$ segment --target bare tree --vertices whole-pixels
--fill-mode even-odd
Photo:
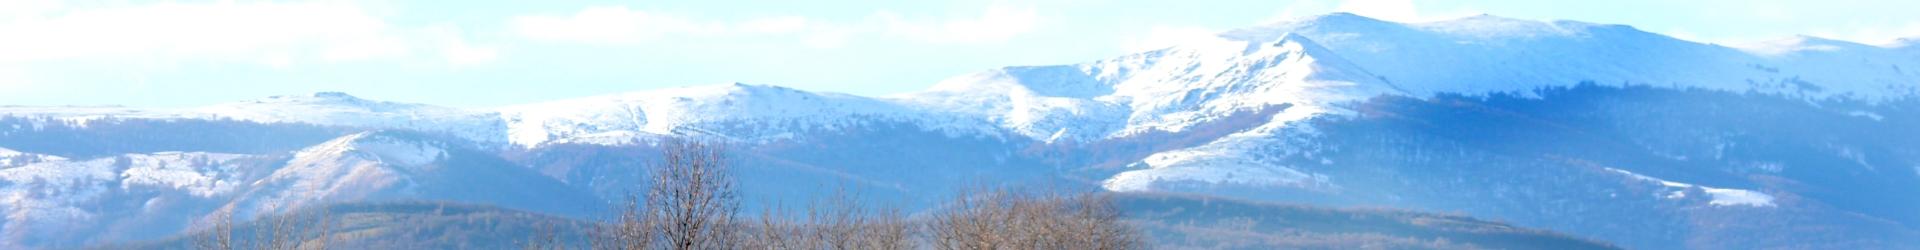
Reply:
[[[662,143],[662,163],[649,167],[650,176],[646,191],[639,195],[629,194],[613,224],[606,227],[606,236],[591,243],[592,247],[599,249],[726,249],[739,247],[739,225],[735,224],[738,205],[735,183],[724,147],[716,143],[693,141],[671,140]]]
[[[231,214],[230,212],[218,212],[212,216],[213,224],[200,238],[196,240],[194,249],[228,250],[234,249],[233,228]]]
[[[663,151],[664,163],[654,168],[646,205],[653,206],[647,210],[659,221],[654,226],[670,249],[711,249],[730,248],[735,242],[732,227],[738,206],[731,170],[722,146],[712,143],[692,141],[669,141]]]

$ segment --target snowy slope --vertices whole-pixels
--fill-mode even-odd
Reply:
[[[368,100],[337,92],[320,92],[304,95],[287,95],[183,109],[147,109],[120,107],[44,107],[0,106],[0,116],[20,116],[81,125],[101,119],[224,119],[265,123],[291,123],[376,129],[403,129],[446,134],[482,143],[495,144],[504,143],[504,125],[500,123],[497,114],[485,111],[475,111],[429,105]]]
[[[131,154],[98,159],[73,161],[55,157],[19,166],[0,169],[0,211],[5,217],[0,227],[0,248],[17,248],[20,243],[30,240],[60,239],[66,237],[81,237],[70,232],[84,232],[124,218],[150,217],[155,219],[181,215],[173,214],[159,214],[160,203],[170,201],[157,194],[179,194],[186,197],[209,198],[228,194],[246,178],[234,162],[250,156],[229,154],[188,152],[162,152],[149,154]],[[117,207],[129,201],[146,201],[144,207]]]
[[[993,135],[994,130],[962,117],[911,109],[892,103],[865,97],[831,93],[816,93],[781,87],[735,83],[686,87],[591,97],[499,108],[508,128],[507,138],[514,144],[528,146],[559,142],[582,142],[615,144],[662,135],[704,137],[746,141],[763,141],[789,138],[811,132],[823,132],[884,122],[904,123],[957,136],[969,135],[980,136]]]
[[[1025,136],[1051,141],[1063,135],[1082,141],[1124,137],[1150,131],[1181,132],[1184,128],[1219,120],[1235,111],[1289,103],[1292,109],[1264,124],[1195,148],[1157,153],[1136,165],[1144,169],[1117,175],[1106,184],[1114,190],[1140,190],[1158,181],[1274,185],[1308,185],[1315,175],[1257,161],[1263,156],[1246,155],[1243,149],[1261,147],[1311,147],[1278,142],[1312,132],[1311,128],[1288,128],[1287,123],[1314,117],[1352,113],[1339,104],[1382,95],[1429,97],[1439,94],[1529,93],[1539,89],[1589,83],[1612,87],[1624,85],[1766,93],[1811,98],[1852,98],[1872,101],[1912,96],[1920,86],[1920,72],[1903,70],[1920,66],[1920,57],[1899,56],[1898,47],[1876,47],[1847,42],[1804,37],[1755,47],[1738,48],[1690,42],[1622,26],[1563,21],[1545,22],[1482,16],[1427,23],[1399,23],[1337,13],[1221,33],[1218,37],[1113,59],[1073,65],[1007,68],[949,79],[926,92],[895,96],[909,102],[981,115]]]
[[[34,120],[32,128],[18,127],[14,130],[39,130],[51,124],[59,124],[76,125],[76,127],[85,127],[92,122],[103,119],[173,119],[204,118],[208,116],[194,115],[175,109],[149,109],[113,106],[50,106],[46,107],[34,106],[0,106],[0,117],[22,117]]]
[[[256,100],[222,104],[194,109],[191,114],[222,118],[270,123],[305,123],[310,124],[385,129],[405,129],[446,134],[485,143],[499,143],[504,141],[498,136],[504,128],[491,112],[474,111],[420,104],[400,103],[368,100],[337,92],[321,92],[308,95],[276,96]]]
[[[1710,196],[1709,205],[1716,206],[1740,206],[1763,207],[1775,207],[1774,197],[1761,192],[1750,190],[1726,188],[1719,188],[1666,180],[1639,174],[1619,169],[1608,168],[1605,169],[1629,177],[1635,180],[1658,184],[1662,187],[1669,188],[1669,190],[1662,190],[1661,196],[1668,199],[1685,199],[1689,193],[1705,193]]]
[[[1744,49],[1685,41],[1624,26],[1564,21],[1544,22],[1503,18],[1485,15],[1446,21],[1409,24],[1376,20],[1349,14],[1333,14],[1227,32],[1222,37],[1250,41],[1268,41],[1290,33],[1317,39],[1333,51],[1400,88],[1420,96],[1446,92],[1466,94],[1527,91],[1546,86],[1564,86],[1586,81],[1604,85],[1646,85],[1808,95],[1812,97],[1849,96],[1871,99],[1912,95],[1917,74],[1897,69],[1919,67],[1913,59],[1888,58],[1889,49],[1833,40],[1801,37],[1770,45],[1762,49]],[[1792,82],[1806,82],[1820,90],[1806,91]],[[1819,65],[1843,65],[1848,67],[1815,67]]]
[[[220,212],[231,212],[238,219],[285,212],[311,205],[344,202],[407,200],[440,200],[497,205],[561,215],[578,215],[598,208],[599,200],[583,192],[567,188],[557,181],[521,166],[515,166],[495,156],[476,152],[473,147],[427,134],[405,131],[369,131],[344,136],[298,151],[281,167],[242,187],[229,202],[219,208]]]
[[[1319,105],[1349,101],[1395,91],[1372,81],[1368,73],[1306,37],[1286,36],[1279,40],[1258,42],[1217,39],[1085,64],[1060,66],[1012,67],[945,80],[928,91],[893,97],[904,101],[941,109],[958,110],[987,118],[1031,138],[1051,140],[1061,135],[1081,142],[1131,135],[1152,130],[1177,132],[1194,125],[1214,121],[1227,114],[1279,105]]]
[[[245,218],[260,214],[281,212],[307,205],[339,201],[364,199],[385,192],[404,191],[418,184],[412,180],[412,173],[423,172],[437,166],[429,165],[446,157],[445,145],[392,137],[378,132],[364,132],[346,136],[299,151],[287,164],[263,179],[250,184],[248,193],[229,206],[240,217]]]
[[[5,148],[0,148],[0,168],[19,166],[33,163],[53,161],[66,161],[66,159],[58,156],[36,154],[21,152]]]

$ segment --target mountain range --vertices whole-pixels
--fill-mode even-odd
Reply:
[[[284,96],[182,109],[0,106],[0,214],[0,247],[68,247],[101,242],[154,239],[200,227],[216,211],[252,218],[335,201],[426,199],[457,200],[578,218],[588,217],[641,182],[637,168],[651,162],[657,142],[675,137],[727,142],[749,202],[774,203],[842,186],[922,209],[957,187],[983,182],[1059,186],[1139,193],[1182,193],[1328,206],[1382,207],[1463,214],[1639,248],[1876,248],[1920,244],[1920,153],[1920,74],[1920,45],[1912,38],[1881,46],[1803,36],[1750,45],[1722,45],[1682,40],[1621,25],[1511,19],[1485,15],[1436,22],[1402,23],[1336,13],[1228,31],[1184,44],[1078,64],[1004,67],[944,79],[925,91],[874,97],[738,83],[673,88],[480,109],[368,100],[333,92]]]

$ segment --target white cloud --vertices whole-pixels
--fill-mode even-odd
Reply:
[[[1121,45],[1121,49],[1128,52],[1139,52],[1165,48],[1180,44],[1195,42],[1213,38],[1217,32],[1203,27],[1181,26],[1152,26],[1146,35],[1126,40]]]
[[[1294,20],[1304,15],[1313,15],[1331,11],[1334,9],[1329,5],[1330,1],[1323,1],[1304,0],[1300,1],[1295,1],[1283,7],[1276,13],[1272,16],[1259,22],[1260,24],[1290,21]]]
[[[910,20],[896,13],[883,11],[875,14],[884,23],[891,34],[934,43],[992,43],[1005,41],[1015,36],[1035,30],[1041,20],[1035,10],[1029,7],[1018,7],[1001,4],[991,4],[977,17],[935,21],[923,20]]]
[[[545,42],[563,42],[597,44],[639,44],[671,39],[702,38],[735,38],[761,36],[787,36],[782,41],[798,41],[800,45],[817,48],[839,48],[854,37],[876,33],[931,43],[944,44],[1001,42],[1036,29],[1041,17],[1031,8],[990,3],[980,14],[951,19],[910,17],[889,11],[878,11],[861,22],[834,22],[799,16],[775,16],[730,20],[720,20],[660,11],[632,9],[624,6],[598,6],[563,15],[524,15],[511,18],[507,24],[511,32],[529,40]]]
[[[1303,16],[1318,15],[1331,12],[1345,12],[1382,20],[1411,23],[1437,21],[1463,17],[1485,13],[1469,7],[1446,9],[1421,8],[1412,0],[1303,0],[1291,3],[1284,7],[1275,14],[1260,23],[1269,23],[1294,20]]]
[[[477,45],[470,42],[465,38],[462,31],[457,27],[449,25],[428,28],[428,34],[432,36],[439,48],[440,55],[449,65],[458,66],[468,66],[489,63],[499,59],[499,49],[491,46]]]
[[[452,42],[447,45],[442,52],[450,64],[460,66],[482,64],[497,60],[498,56],[498,50],[494,48],[470,45],[463,42]]]
[[[257,64],[277,69],[287,69],[310,63],[340,63],[403,60],[426,60],[430,62],[466,65],[489,62],[498,56],[497,49],[468,43],[456,33],[439,32],[437,27],[403,27],[392,24],[381,15],[353,2],[221,2],[199,3],[113,4],[62,7],[58,1],[24,3],[12,2],[0,4],[0,30],[6,39],[0,39],[0,78],[9,85],[26,85],[25,79],[50,80],[49,84],[59,83],[61,76],[35,75],[33,68],[54,63],[87,65],[87,71],[131,75],[141,75],[178,69],[181,64],[202,62]],[[5,9],[18,6],[23,9]]]
[[[32,86],[24,73],[19,68],[11,67],[0,67],[0,92],[9,93],[19,93],[26,92],[27,88]]]
[[[515,17],[510,23],[511,28],[519,35],[536,40],[613,44],[641,42],[673,35],[723,33],[725,28],[722,24],[701,22],[671,14],[633,10],[623,6],[601,6],[587,8],[568,16],[536,15]]]
[[[386,22],[353,5],[330,3],[218,3],[196,4],[162,3],[72,10],[56,13],[13,14],[14,18],[0,24],[0,34],[7,34],[8,39],[0,39],[0,63],[83,58],[121,57],[125,56],[246,61],[261,61],[259,55],[287,51],[316,51],[312,56],[332,60],[359,60],[405,54],[405,41],[392,36],[393,30]]]
[[[802,44],[812,47],[837,47],[843,44],[847,36],[854,33],[851,29],[798,16],[780,16],[756,18],[735,22],[702,19],[691,16],[664,12],[632,9],[622,6],[600,6],[587,8],[569,15],[529,15],[516,17],[509,21],[509,26],[515,34],[531,40],[547,42],[566,42],[596,44],[636,44],[691,37],[709,38],[775,35],[798,36]]]
[[[744,32],[754,33],[775,34],[785,34],[794,33],[806,30],[809,26],[809,20],[803,17],[793,16],[781,16],[779,17],[762,18],[747,21],[738,25],[738,29]]]
[[[857,32],[848,28],[832,26],[821,26],[805,36],[802,40],[803,44],[815,48],[837,48],[846,44],[849,38]]]

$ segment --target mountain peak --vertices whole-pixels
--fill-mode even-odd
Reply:
[[[1361,24],[1368,23],[1389,22],[1384,20],[1369,17],[1349,12],[1332,12],[1329,13],[1301,18],[1294,22],[1300,22],[1313,23],[1326,25],[1337,24]]]
[[[358,99],[358,98],[343,92],[316,92],[312,94],[313,97],[322,98],[330,98],[353,99]]]
[[[403,132],[381,130],[361,132],[340,137],[333,140],[301,151],[298,157],[307,157],[324,155],[339,156],[357,155],[371,160],[394,165],[423,165],[437,161],[445,157],[447,153],[442,144],[427,140],[421,136]]]
[[[378,102],[361,98],[343,92],[323,91],[305,94],[295,95],[277,95],[254,101],[259,103],[270,102],[342,102],[355,103]]]
[[[1355,33],[1374,34],[1393,33],[1407,29],[1405,24],[1377,19],[1344,12],[1337,12],[1305,17],[1246,28],[1236,29],[1219,34],[1223,38],[1242,41],[1273,41],[1288,33]]]
[[[1809,35],[1800,34],[1792,36],[1743,46],[1739,48],[1752,52],[1765,55],[1787,54],[1808,51],[1818,51],[1829,52],[1834,51],[1866,49],[1872,46],[1854,42],[1827,38]]]
[[[1646,33],[1630,26],[1601,24],[1561,20],[1547,21],[1506,17],[1484,14],[1447,20],[1409,25],[1417,28],[1456,37],[1468,37],[1478,39],[1494,39],[1554,37],[1563,37],[1594,33],[1601,30],[1614,31],[1623,31],[1631,33]]]
[[[727,83],[703,85],[696,85],[652,91],[646,91],[645,93],[659,94],[677,97],[718,96],[753,95],[761,95],[771,93],[781,93],[804,92],[800,90],[774,85],[757,84],[738,82],[731,82]]]
[[[1892,42],[1885,47],[1898,49],[1903,48],[1912,48],[1916,45],[1920,45],[1920,36],[1913,37],[1905,37],[1896,39]]]

